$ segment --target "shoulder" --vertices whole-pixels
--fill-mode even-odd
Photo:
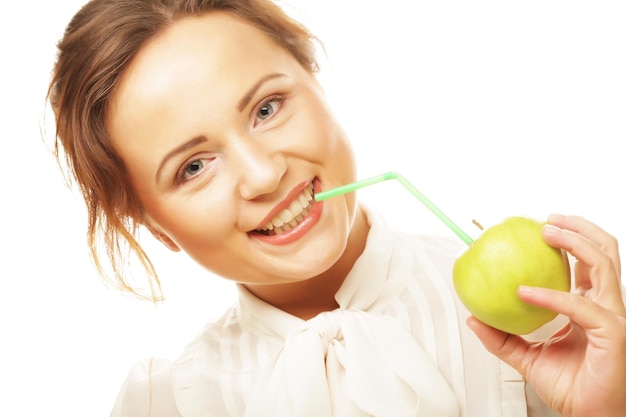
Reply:
[[[415,237],[423,246],[425,251],[426,251],[432,260],[438,264],[442,263],[448,265],[452,264],[454,261],[462,252],[467,246],[457,238],[451,237],[425,235]]]
[[[435,269],[438,275],[443,277],[445,281],[451,281],[452,271],[454,263],[460,254],[465,250],[466,246],[463,242],[456,238],[436,235],[409,234],[399,231],[394,231],[394,247],[407,247],[411,249],[412,254],[416,259],[417,263],[423,267],[426,264]]]
[[[185,348],[180,356],[175,362],[175,367],[186,361],[191,357],[209,357],[215,360],[219,360],[220,352],[223,351],[223,345],[228,343],[232,340],[236,340],[236,335],[240,333],[239,308],[235,305],[226,310],[222,316],[216,320],[208,322],[196,337]]]
[[[438,270],[446,275],[450,274],[455,260],[467,246],[465,243],[455,236],[440,235],[434,234],[427,234],[416,231],[410,232],[390,226],[381,214],[366,205],[361,205],[366,214],[370,228],[370,233],[367,240],[375,240],[380,241],[391,246],[394,256],[402,255],[415,256],[422,262],[434,263]]]
[[[121,388],[111,413],[111,417],[127,417],[142,415],[150,415],[154,417],[166,416],[171,417],[179,416],[174,399],[172,387],[171,361],[164,359],[151,358],[137,363],[132,367]]]
[[[196,338],[185,348],[180,356],[174,361],[168,359],[152,358],[137,362],[130,370],[120,389],[112,411],[110,417],[130,417],[146,415],[153,417],[177,417],[182,415],[182,409],[178,410],[180,405],[187,406],[183,401],[181,405],[181,394],[188,390],[190,384],[196,383],[200,375],[206,386],[206,380],[214,380],[220,360],[220,344],[228,339],[228,335],[233,333],[238,326],[236,308],[231,308],[218,320],[208,323]],[[213,383],[211,388],[217,388]]]

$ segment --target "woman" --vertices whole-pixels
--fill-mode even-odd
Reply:
[[[215,416],[482,416],[553,415],[548,407],[565,416],[622,415],[626,402],[622,388],[626,382],[626,313],[619,289],[620,263],[616,239],[585,219],[569,216],[551,216],[543,238],[553,246],[567,250],[578,259],[576,270],[577,294],[556,293],[543,289],[520,289],[521,299],[571,317],[569,323],[541,344],[496,331],[470,317],[468,323],[486,350],[462,322],[468,317],[452,291],[448,278],[457,247],[446,242],[428,241],[389,230],[374,212],[357,203],[354,193],[315,203],[313,193],[355,181],[355,163],[347,138],[326,103],[316,77],[315,37],[266,0],[181,1],[93,0],[73,17],[61,42],[49,95],[56,117],[59,145],[84,196],[89,210],[89,243],[100,270],[98,243],[103,241],[118,286],[133,292],[124,275],[125,247],[130,247],[153,277],[153,299],[160,297],[157,275],[134,235],[142,225],[171,250],[183,250],[206,269],[238,284],[239,302],[216,323],[210,323],[175,362],[150,360],[132,369],[111,415]]]

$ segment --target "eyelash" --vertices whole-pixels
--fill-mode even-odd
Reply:
[[[277,113],[281,110],[284,100],[283,96],[276,95],[272,95],[262,100],[260,104],[255,108],[254,113],[254,123],[255,127],[259,122],[263,122],[273,119]],[[258,113],[264,106],[268,106],[268,104],[276,101],[277,105],[276,111],[275,109],[272,114],[267,117],[269,118],[258,120]]]
[[[197,157],[184,164],[178,173],[176,177],[176,181],[178,185],[180,185],[192,180],[202,174],[207,168],[206,165],[214,158],[204,157]],[[187,168],[188,169],[192,164],[202,162],[202,166],[198,172],[192,175],[185,177]]]

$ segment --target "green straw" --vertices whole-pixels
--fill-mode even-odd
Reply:
[[[344,185],[328,190],[316,193],[314,197],[316,201],[320,201],[343,194],[354,191],[358,189],[392,179],[396,180],[401,184],[443,222],[460,238],[468,245],[472,243],[473,239],[462,230],[447,216],[439,209],[413,185],[400,174],[397,172],[388,172],[383,174]]]

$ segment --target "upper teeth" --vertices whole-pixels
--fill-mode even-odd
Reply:
[[[293,227],[297,225],[297,222],[301,220],[308,211],[310,203],[313,198],[313,186],[311,183],[300,195],[295,198],[287,208],[283,210],[264,226],[262,230],[270,230],[287,225]]]

